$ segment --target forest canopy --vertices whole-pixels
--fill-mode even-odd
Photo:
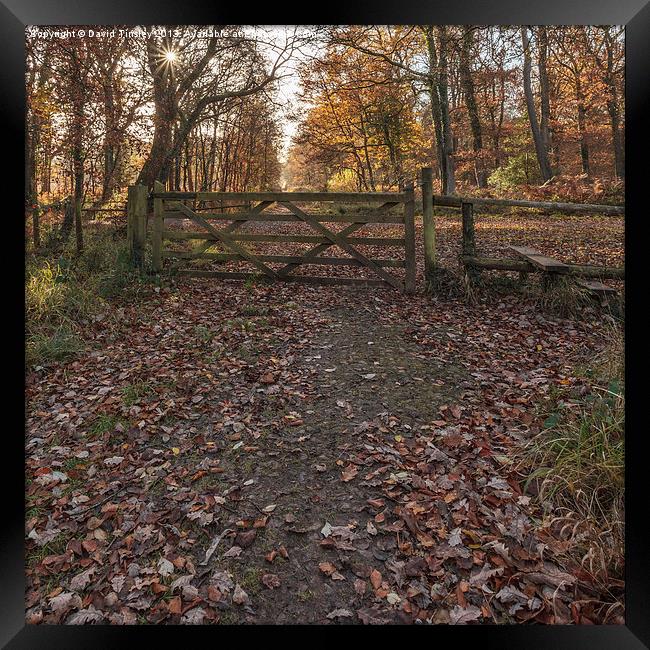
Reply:
[[[290,177],[297,186],[354,187],[360,190],[395,188],[406,178],[414,178],[420,166],[434,166],[442,194],[452,194],[459,188],[492,188],[503,191],[522,185],[540,185],[559,175],[620,181],[624,176],[624,29],[613,26],[544,27],[454,26],[354,26],[323,30],[319,58],[305,63],[300,70],[303,98],[311,106],[300,123],[289,160]]]
[[[615,26],[442,26],[233,27],[95,28],[81,38],[70,28],[54,38],[42,38],[37,27],[27,31],[26,207],[70,198],[78,215],[82,208],[123,199],[128,184],[164,182],[170,189],[228,191],[291,189],[380,191],[397,189],[415,178],[420,167],[432,166],[439,193],[490,192],[497,195],[569,179],[556,193],[598,196],[621,189],[624,175],[624,28]]]

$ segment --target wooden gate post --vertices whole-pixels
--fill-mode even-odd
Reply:
[[[158,198],[154,198],[153,205],[154,217],[152,239],[152,269],[154,273],[159,273],[162,269],[162,241],[164,221],[163,216],[163,199]],[[159,181],[155,181],[154,186],[154,193],[159,193],[164,192],[164,185]]]
[[[128,186],[127,223],[127,237],[132,266],[142,269],[144,259],[146,228],[147,198],[148,194],[146,186],[142,185]]]
[[[423,230],[425,265],[425,277],[431,277],[435,269],[436,262],[435,239],[435,226],[433,212],[433,171],[431,167],[425,167],[421,169],[422,194],[423,212]]]
[[[462,254],[463,258],[468,257],[476,257],[476,252],[474,219],[473,204],[468,202],[461,202],[462,224]],[[464,263],[465,271],[465,282],[469,285],[478,278],[478,272],[475,267]]]
[[[414,189],[412,184],[405,187],[404,193],[405,197],[404,212],[405,240],[405,259],[406,263],[405,282],[405,292],[409,294],[415,293],[416,277],[415,236],[415,229],[414,216],[415,210]]]

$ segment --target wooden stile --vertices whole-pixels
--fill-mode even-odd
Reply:
[[[526,246],[510,246],[509,248],[525,259],[533,265],[546,272],[555,273],[568,273],[569,267],[564,263],[549,257],[543,255],[536,250]]]

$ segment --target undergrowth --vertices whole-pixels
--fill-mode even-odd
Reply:
[[[592,318],[596,312],[616,320],[621,320],[624,313],[624,298],[622,294],[607,298],[602,303],[587,289],[579,285],[573,277],[558,277],[552,285],[545,285],[542,277],[538,274],[530,273],[525,281],[513,275],[500,272],[489,273],[483,270],[480,274],[476,274],[471,283],[465,283],[464,294],[468,300],[475,300],[480,296],[488,300],[491,296],[518,295],[523,301],[527,301],[536,309],[551,316],[573,319]]]
[[[519,289],[525,298],[531,301],[541,310],[552,315],[564,318],[578,318],[587,313],[591,314],[598,305],[598,301],[590,291],[577,283],[573,277],[558,277],[551,285],[545,286],[543,278],[536,277],[519,285]],[[620,297],[609,298],[601,306],[602,310],[616,316],[620,316],[622,312]]]
[[[84,334],[94,317],[109,310],[109,302],[121,298],[130,298],[137,294],[145,278],[130,267],[126,245],[121,241],[116,241],[110,232],[100,229],[87,229],[85,249],[80,255],[76,255],[72,244],[62,250],[55,247],[46,247],[37,255],[29,254],[26,259],[25,303],[26,315],[26,364],[30,366],[46,364],[67,359],[85,349]]]
[[[622,608],[624,565],[624,464],[625,457],[624,408],[624,342],[622,325],[613,323],[610,327],[607,344],[601,353],[582,371],[590,386],[585,394],[573,395],[568,388],[556,391],[545,413],[546,417],[541,432],[530,441],[523,453],[520,467],[527,476],[525,486],[536,485],[537,498],[545,514],[544,524],[568,542],[567,560],[581,565],[601,591],[601,603],[611,608],[610,615],[621,614]]]
[[[433,296],[444,299],[452,299],[462,297],[464,294],[462,279],[458,274],[452,270],[441,267],[436,267],[433,272],[428,274],[425,284],[425,292]]]

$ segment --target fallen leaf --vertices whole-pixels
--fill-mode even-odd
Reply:
[[[476,620],[482,616],[481,609],[473,605],[469,605],[466,607],[455,606],[449,613],[450,617],[450,623],[453,625],[464,624]]]
[[[240,556],[242,552],[242,548],[238,546],[234,545],[222,555],[225,558],[235,558]]]
[[[170,614],[181,614],[182,608],[182,602],[180,596],[176,596],[168,601],[168,610]]]
[[[328,576],[330,576],[337,570],[335,566],[330,562],[322,562],[320,563],[319,564],[319,568],[321,572]]]
[[[239,584],[236,584],[232,599],[234,603],[238,605],[242,605],[248,602],[249,598],[247,593],[243,590]]]
[[[264,574],[261,579],[263,583],[267,588],[272,589],[278,588],[281,584],[280,579],[277,575],[273,574]]]
[[[174,570],[174,565],[170,561],[166,559],[161,557],[158,563],[157,568],[159,574],[164,577],[172,574]]]
[[[92,577],[96,570],[94,566],[91,566],[90,568],[83,572],[74,576],[70,582],[70,588],[74,591],[82,591],[91,581]]]

